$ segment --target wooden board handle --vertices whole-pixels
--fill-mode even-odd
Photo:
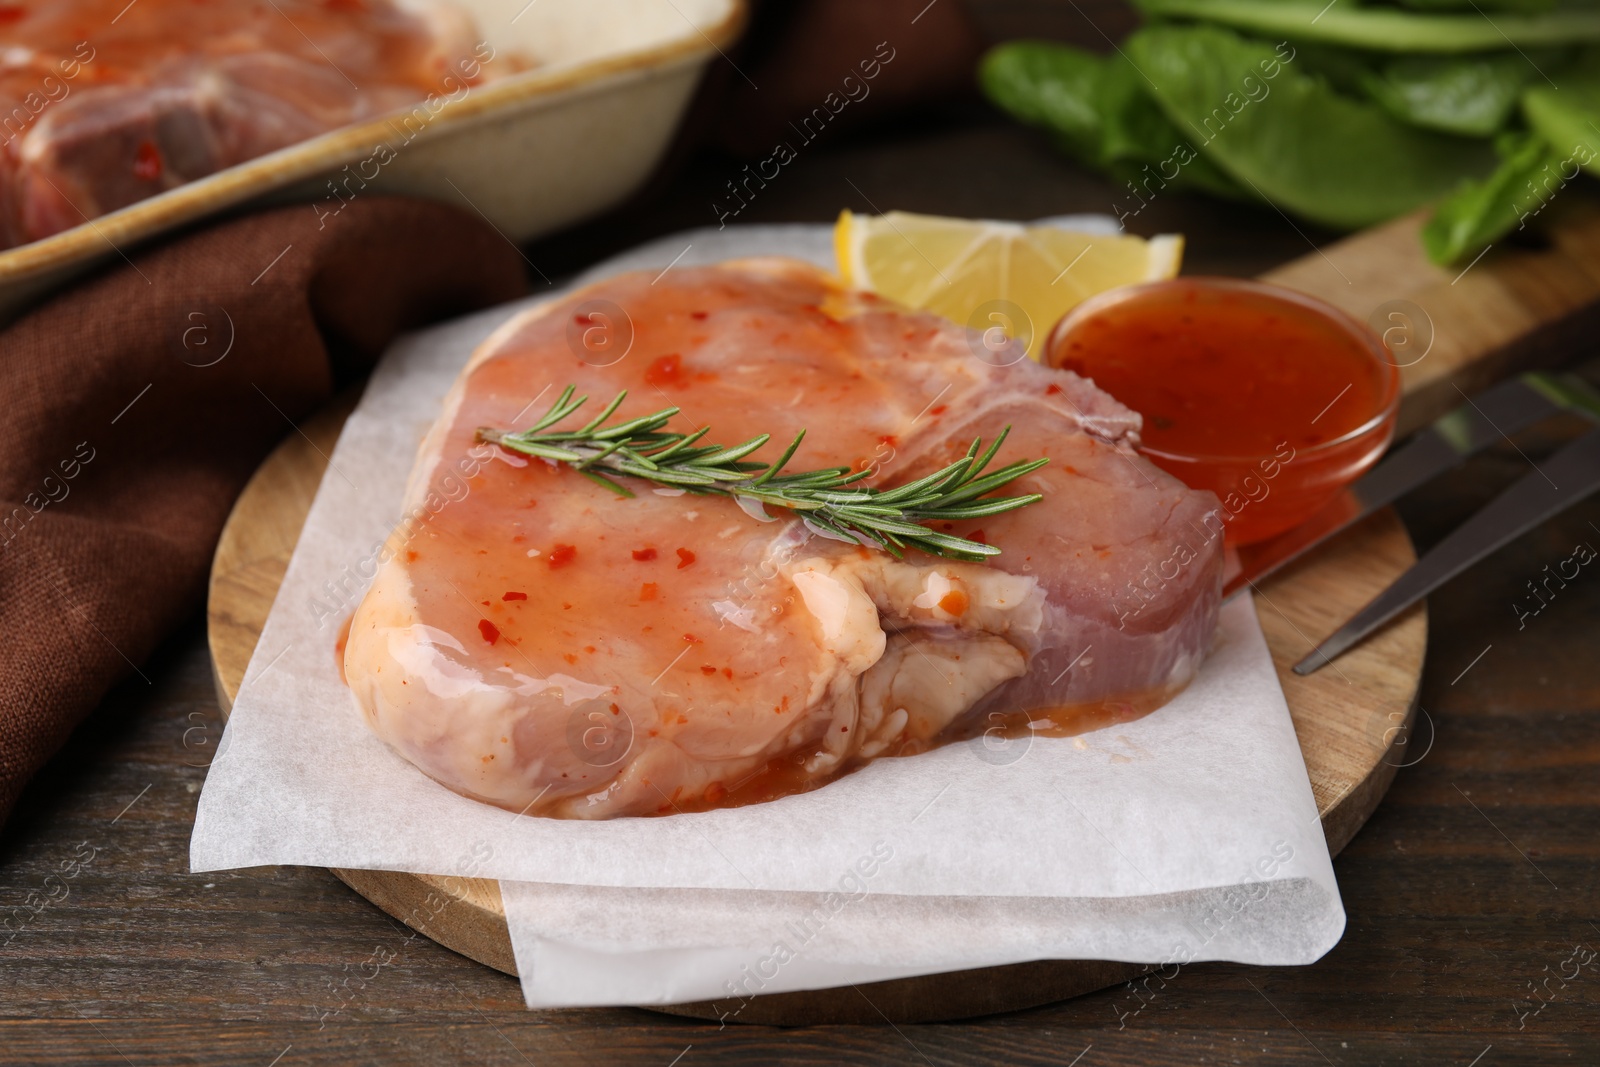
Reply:
[[[1557,366],[1592,347],[1600,327],[1600,200],[1586,190],[1566,189],[1541,213],[1540,226],[1503,238],[1476,260],[1446,270],[1427,260],[1418,232],[1428,213],[1421,212],[1346,238],[1262,275],[1262,279],[1315,295],[1389,335],[1402,374],[1404,393],[1398,431],[1403,436],[1461,403],[1462,398],[1513,372]]]

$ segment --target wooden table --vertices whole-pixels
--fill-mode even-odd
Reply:
[[[186,851],[197,794],[221,733],[199,615],[97,712],[30,790],[0,837],[0,915],[33,914],[0,949],[0,1063],[37,1064],[562,1064],[861,1063],[948,1064],[1471,1064],[1600,1063],[1600,958],[1560,985],[1575,943],[1600,951],[1600,570],[1586,570],[1520,632],[1511,605],[1525,584],[1583,540],[1600,547],[1600,500],[1518,541],[1436,594],[1422,705],[1427,714],[1386,802],[1335,863],[1350,923],[1342,942],[1316,966],[1276,969],[1214,964],[1191,966],[1143,1002],[1125,986],[1024,1013],[950,1025],[776,1029],[705,1024],[634,1009],[526,1012],[515,981],[411,934],[320,869],[268,869],[189,876]],[[751,221],[831,219],[841,205],[866,209],[851,183],[881,206],[957,214],[1021,217],[1108,209],[1115,191],[1058,159],[1041,140],[960,106],[897,134],[820,143],[788,167],[744,216]],[[1153,203],[1136,229],[1188,233],[1190,269],[1249,275],[1301,254],[1328,235],[1294,230],[1275,214],[1173,196]],[[642,238],[712,221],[710,200],[737,166],[710,155],[694,161],[648,203],[527,251],[540,269],[555,277]],[[1422,549],[1528,466],[1518,450],[1505,445],[1402,510]],[[1531,1014],[1530,986],[1549,979],[1548,1005]],[[1518,440],[1534,461],[1551,441]]]

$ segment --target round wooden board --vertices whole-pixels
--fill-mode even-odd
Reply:
[[[1293,674],[1290,666],[1416,559],[1409,538],[1393,511],[1383,511],[1264,586],[1257,596],[1258,615],[1290,708],[1330,851],[1336,854],[1367,820],[1404,762],[1426,646],[1426,609],[1422,604],[1329,667],[1305,678]],[[350,394],[308,421],[279,447],[254,475],[232,511],[213,560],[208,600],[208,635],[218,693],[224,712],[231,708],[342,425],[357,399]],[[742,1022],[779,1024],[908,1022],[953,1019],[1037,1006],[1115,984],[1149,969],[1144,965],[1099,961],[1045,961],[873,983],[864,987],[774,994],[748,1000],[735,1018]],[[511,975],[516,969],[496,880],[338,869],[332,873],[391,915],[457,952]],[[719,1018],[724,1012],[708,1002],[658,1009],[703,1018]]]

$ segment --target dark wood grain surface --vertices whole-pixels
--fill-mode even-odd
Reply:
[[[1341,943],[1318,964],[1295,969],[1199,964],[1137,993],[1123,986],[1046,1008],[957,1024],[793,1029],[708,1025],[636,1009],[526,1012],[516,982],[410,933],[321,870],[288,868],[188,875],[187,846],[197,796],[222,730],[198,616],[109,698],[29,791],[0,838],[0,1064],[624,1064],[692,1067],[711,1063],[1108,1064],[1597,1064],[1600,1053],[1600,565],[1588,566],[1520,629],[1512,604],[1583,541],[1600,548],[1600,502],[1592,502],[1522,538],[1435,595],[1421,724],[1387,800],[1335,864],[1350,923]],[[877,131],[816,145],[782,173],[739,221],[830,220],[842,205],[1020,218],[1109,208],[1116,191],[1059,160],[1038,137],[1010,128],[973,103],[958,103]],[[619,214],[526,250],[542,271],[555,278],[641,239],[712,221],[711,201],[738,164],[703,153]],[[1133,228],[1189,234],[1189,269],[1248,275],[1300,254],[1329,235],[1292,227],[1276,214],[1173,196],[1153,202]],[[1545,454],[1570,426],[1503,445],[1406,505],[1402,513],[1423,548]],[[983,9],[991,32],[1091,36],[1062,5],[1016,3]]]

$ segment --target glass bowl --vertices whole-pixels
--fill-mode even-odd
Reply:
[[[1211,490],[1220,499],[1228,543],[1240,545],[1267,539],[1304,521],[1377,462],[1393,438],[1400,397],[1400,373],[1379,335],[1328,303],[1286,288],[1234,278],[1187,277],[1117,288],[1089,299],[1062,318],[1048,336],[1040,358],[1046,365],[1075,370],[1145,417],[1140,453],[1193,488]]]

